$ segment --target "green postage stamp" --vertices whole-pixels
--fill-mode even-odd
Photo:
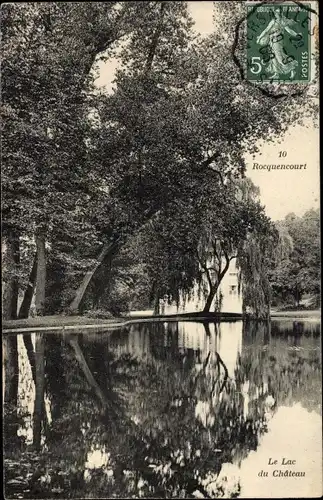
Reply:
[[[247,3],[247,79],[254,82],[309,83],[311,79],[311,37],[312,33],[310,4],[292,2],[272,3],[254,3]]]

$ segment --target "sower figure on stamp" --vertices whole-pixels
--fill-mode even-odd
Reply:
[[[286,31],[290,35],[295,36],[300,35],[290,27],[296,24],[295,21],[287,19],[281,12],[280,9],[274,9],[274,17],[257,39],[257,43],[263,45],[269,45],[271,52],[275,55],[269,62],[267,68],[267,73],[273,73],[272,78],[275,79],[279,79],[279,75],[283,74],[285,75],[290,73],[290,77],[292,80],[295,76],[295,69],[298,65],[297,60],[288,61],[288,57],[286,52],[284,49],[284,36]]]

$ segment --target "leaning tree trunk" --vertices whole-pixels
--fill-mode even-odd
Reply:
[[[45,241],[45,237],[44,233],[38,233],[36,236],[37,260],[36,283],[36,289],[35,302],[36,314],[41,316],[44,315],[45,309],[45,297],[46,275],[46,260]]]
[[[96,263],[91,270],[87,271],[87,272],[82,282],[76,291],[73,300],[66,311],[70,314],[77,314],[79,307],[87,289],[95,273],[107,256],[113,252],[116,248],[117,241],[113,243],[109,243],[105,244],[100,254],[97,259]]]
[[[12,319],[17,319],[18,296],[19,290],[18,275],[18,268],[20,261],[19,236],[14,231],[10,231],[5,241],[6,245],[6,250],[5,259],[2,260],[8,274],[8,278],[5,283],[3,296],[2,311],[3,319],[11,320]]]

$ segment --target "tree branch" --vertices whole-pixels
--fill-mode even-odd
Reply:
[[[210,156],[205,160],[202,163],[202,167],[205,168],[209,167],[216,159],[220,157],[221,153],[217,152]],[[214,171],[216,170],[211,169]]]
[[[224,181],[222,173],[216,169],[212,166],[210,165],[221,156],[221,153],[220,152],[216,152],[203,161],[201,165],[203,169],[206,169],[207,168],[213,172],[219,175],[222,185],[224,185]]]
[[[230,262],[230,258],[229,258],[227,253],[224,249],[223,252],[223,254],[225,258],[226,262],[224,267],[222,271],[219,275],[219,283],[220,285],[220,281],[221,282],[229,267]]]
[[[146,61],[145,72],[146,75],[151,71],[154,57],[156,52],[157,47],[159,38],[162,30],[163,21],[165,6],[165,2],[161,2],[160,5],[160,15],[158,24],[153,36],[152,41],[147,59]]]
[[[219,262],[220,262],[220,258],[217,251],[217,241],[216,239],[212,242],[211,246],[212,244],[212,248],[215,255],[218,261]]]
[[[222,392],[225,386],[229,375],[228,374],[228,370],[219,353],[217,351],[217,355],[219,363],[221,364],[224,370],[225,374],[223,382],[220,389],[220,393]]]
[[[76,313],[82,300],[85,293],[89,284],[93,277],[96,271],[107,256],[107,255],[112,253],[118,246],[119,241],[121,240],[121,236],[118,236],[113,242],[104,244],[99,256],[98,257],[94,266],[91,270],[87,271],[81,283],[75,293],[73,300],[67,309],[67,313],[72,314]]]
[[[213,286],[211,278],[209,271],[209,269],[206,264],[207,263],[203,263],[202,259],[199,256],[198,252],[197,250],[197,255],[198,261],[203,270],[206,274],[207,279],[210,289],[210,293],[212,290]]]

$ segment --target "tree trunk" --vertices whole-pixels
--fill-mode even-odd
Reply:
[[[18,318],[21,319],[28,318],[34,291],[36,279],[37,269],[37,255],[35,255],[32,268],[29,279],[29,282],[25,291],[24,297],[19,310]],[[36,385],[36,368],[35,355],[33,346],[31,338],[31,334],[24,334],[23,339],[31,369],[34,382]]]
[[[211,337],[211,333],[210,329],[209,324],[208,322],[203,322],[203,327],[204,325],[205,332],[207,336],[207,337]]]
[[[209,312],[213,301],[215,297],[219,287],[222,280],[229,268],[230,262],[234,257],[229,258],[226,252],[222,252],[224,253],[225,263],[223,270],[221,270],[221,265],[216,283],[212,285],[210,274],[205,265],[205,269],[207,273],[207,276],[210,289],[209,295],[206,302],[203,312]]]
[[[7,266],[7,270],[9,277],[5,284],[4,290],[2,310],[3,318],[9,320],[17,319],[18,295],[19,291],[18,276],[18,268],[20,261],[19,236],[14,231],[10,231],[6,239],[6,252],[4,265]]]
[[[154,315],[159,315],[160,313],[160,300],[158,295],[157,295],[154,300]]]
[[[43,317],[45,310],[45,296],[46,274],[46,259],[45,242],[45,238],[44,233],[40,233],[36,235],[37,260],[36,283],[36,293],[35,300],[36,314]]]
[[[204,307],[203,312],[210,312],[210,310],[211,306],[216,294],[218,287],[218,285],[216,285],[212,287],[211,288],[208,296]]]
[[[37,269],[37,254],[36,254],[33,262],[33,266],[29,277],[29,281],[27,287],[25,291],[23,300],[21,304],[18,316],[19,319],[28,318],[32,301],[36,281]]]
[[[91,295],[93,308],[98,310],[101,306],[101,302],[105,295],[110,293],[111,287],[111,275],[113,255],[112,251],[104,260],[93,276],[92,281]],[[104,309],[104,303],[103,306]]]
[[[87,272],[82,282],[76,291],[75,295],[73,300],[69,306],[67,312],[70,314],[77,314],[79,307],[87,289],[89,284],[91,281],[96,271],[107,256],[109,254],[114,250],[115,250],[117,242],[109,243],[105,244],[98,258],[96,263],[92,269]]]
[[[41,444],[41,428],[43,419],[44,407],[45,376],[44,343],[44,338],[42,333],[36,333],[36,372],[35,395],[34,407],[33,424],[33,445],[36,450],[40,450]]]

